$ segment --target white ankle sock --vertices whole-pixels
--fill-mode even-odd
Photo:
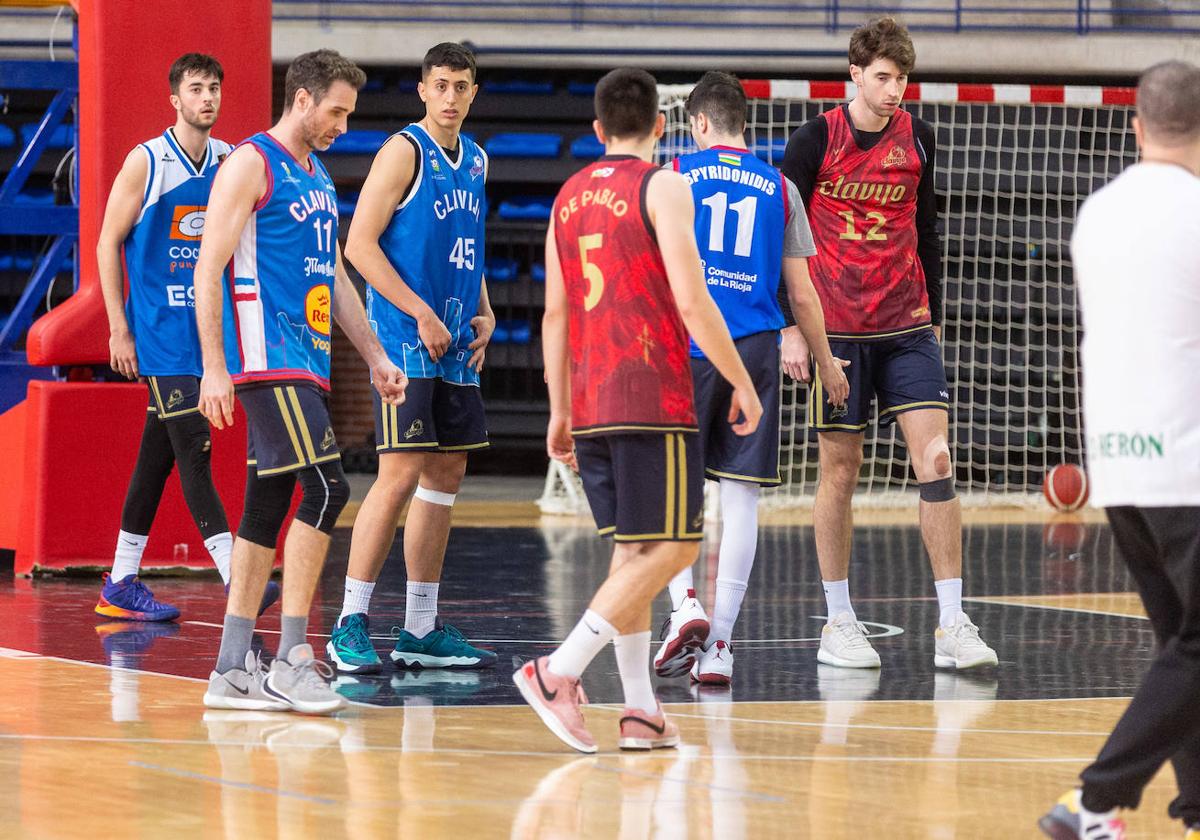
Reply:
[[[850,601],[848,579],[837,581],[822,581],[827,605],[828,616],[830,621],[843,612],[849,613],[852,621],[857,621],[856,615]]]
[[[961,577],[934,581],[940,610],[939,622],[941,627],[946,628],[952,627],[957,617],[962,611],[962,595],[963,581]]]
[[[657,709],[657,702],[653,689],[650,676],[650,631],[614,636],[613,642],[619,673],[624,693],[625,707],[638,709],[653,714]]]
[[[580,621],[570,633],[565,641],[549,657],[548,667],[553,673],[563,676],[578,678],[604,646],[617,636],[616,628],[596,612],[589,609],[584,614]]]
[[[672,611],[679,609],[690,590],[694,590],[693,567],[689,566],[672,578],[668,585]]]
[[[228,584],[230,580],[231,557],[233,542],[232,533],[224,532],[215,535],[205,541],[205,547],[208,552],[221,576],[223,583]]]
[[[435,628],[438,611],[438,583],[408,581],[407,587],[404,629],[418,638],[424,637]]]
[[[344,599],[342,610],[338,620],[339,625],[347,616],[359,613],[365,614],[369,613],[369,606],[371,597],[376,584],[375,581],[365,581],[352,578],[348,576],[345,579]]]
[[[723,640],[727,642],[732,641],[732,631],[740,610],[747,586],[741,581],[719,578],[716,582],[716,589],[713,613],[710,628],[710,632],[705,644],[706,649],[718,641]]]
[[[121,530],[119,533],[114,558],[114,562],[110,575],[110,580],[115,583],[132,574],[138,574],[142,557],[148,541],[148,535],[136,535]]]

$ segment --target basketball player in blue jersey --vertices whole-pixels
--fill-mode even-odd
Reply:
[[[494,664],[496,655],[472,646],[457,629],[438,620],[438,591],[455,498],[466,469],[468,451],[489,445],[478,379],[494,324],[483,276],[487,157],[482,149],[459,132],[477,92],[475,56],[460,44],[444,43],[431,48],[424,58],[419,92],[426,105],[426,117],[393,136],[378,153],[363,188],[347,240],[347,257],[367,280],[367,307],[371,324],[391,358],[403,366],[409,379],[406,403],[398,407],[375,402],[379,474],[355,518],[343,608],[327,650],[340,671],[366,673],[379,671],[382,663],[367,634],[370,596],[395,538],[397,520],[405,504],[415,495],[404,523],[404,555],[408,579],[405,618],[391,657],[399,667],[479,667]]]
[[[725,72],[708,72],[702,77],[685,102],[693,137],[700,151],[677,158],[673,167],[690,181],[697,209],[695,227],[709,292],[723,315],[741,357],[753,377],[764,412],[759,428],[750,436],[735,435],[723,420],[731,394],[730,388],[693,341],[691,351],[696,406],[707,479],[719,481],[722,529],[713,617],[710,623],[694,592],[692,567],[685,569],[669,585],[673,611],[664,626],[664,641],[654,661],[659,676],[680,676],[690,671],[693,682],[728,686],[733,675],[732,630],[738,616],[756,554],[758,526],[757,507],[761,487],[779,484],[780,332],[785,323],[777,299],[781,274],[800,327],[834,403],[845,402],[849,387],[840,362],[831,355],[819,300],[808,273],[807,258],[816,252],[797,188],[774,168],[749,152],[743,140],[747,103],[740,81]],[[798,379],[802,371],[787,371]]]
[[[366,76],[356,65],[329,49],[297,56],[287,71],[283,115],[273,128],[243,141],[222,166],[211,193],[209,219],[196,269],[197,316],[204,361],[200,411],[219,429],[233,422],[234,388],[248,418],[249,460],[244,511],[233,553],[233,576],[218,659],[204,698],[208,707],[331,713],[344,702],[328,685],[329,667],[315,658],[307,639],[307,616],[337,518],[350,496],[328,412],[331,316],[370,366],[373,383],[387,405],[403,402],[405,379],[377,341],[340,258],[336,193],[331,178],[312,152],[327,149],[344,130]],[[250,648],[257,602],[272,567],[276,543],[298,481],[303,496],[285,541],[281,631],[278,654],[267,674]],[[233,323],[222,318],[220,277],[233,257]],[[225,353],[225,338],[236,347],[230,356]]]
[[[221,106],[223,70],[218,60],[208,55],[189,53],[174,61],[168,75],[176,122],[161,135],[136,146],[128,155],[111,188],[97,248],[100,277],[110,329],[111,367],[123,376],[146,380],[150,397],[139,453],[124,504],[112,572],[107,575],[95,612],[105,616],[137,621],[163,621],[177,618],[179,609],[156,599],[138,577],[140,563],[167,478],[177,464],[185,501],[226,586],[229,582],[232,541],[225,513],[211,477],[211,436],[198,407],[201,355],[194,316],[193,269],[205,220],[209,194],[218,167],[231,151],[229,144],[210,136]],[[272,583],[264,595],[259,612],[279,598],[279,587]],[[125,300],[125,276],[129,280],[129,299]]]

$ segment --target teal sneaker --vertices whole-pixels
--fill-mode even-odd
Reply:
[[[355,613],[336,624],[332,631],[332,635],[327,647],[328,654],[338,671],[344,673],[378,673],[381,669],[382,663],[369,637],[367,614]]]
[[[490,667],[496,663],[498,657],[493,652],[474,647],[458,629],[437,619],[434,630],[420,639],[402,628],[392,628],[397,639],[395,648],[390,655],[397,667],[410,668],[473,668]]]

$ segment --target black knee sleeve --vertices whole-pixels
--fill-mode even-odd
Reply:
[[[274,549],[281,528],[289,510],[296,479],[296,473],[287,473],[259,478],[254,467],[250,465],[248,472],[243,515],[238,532],[239,537],[260,546]]]
[[[208,422],[198,412],[165,421],[178,468],[180,480],[185,500],[201,534],[206,539],[229,530],[226,514],[212,479],[211,466],[211,435]]]
[[[937,503],[951,501],[956,497],[954,477],[946,478],[919,484],[920,497],[922,501]]]
[[[297,477],[302,487],[303,497],[295,518],[327,534],[331,533],[339,515],[349,501],[350,493],[349,487],[339,459],[301,470]]]

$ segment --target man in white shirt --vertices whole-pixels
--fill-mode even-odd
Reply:
[[[1082,788],[1068,792],[1040,822],[1042,830],[1054,838],[1122,838],[1125,830],[1116,810],[1136,807],[1147,784],[1167,760],[1172,761],[1180,794],[1168,810],[1187,825],[1187,837],[1200,837],[1200,651],[1200,68],[1178,60],[1150,67],[1140,79],[1134,128],[1143,159],[1088,199],[1079,214],[1071,244],[1083,315],[1084,413],[1092,503],[1105,509],[1119,550],[1135,580],[1160,648],[1143,682],[1094,763],[1082,772]]]

